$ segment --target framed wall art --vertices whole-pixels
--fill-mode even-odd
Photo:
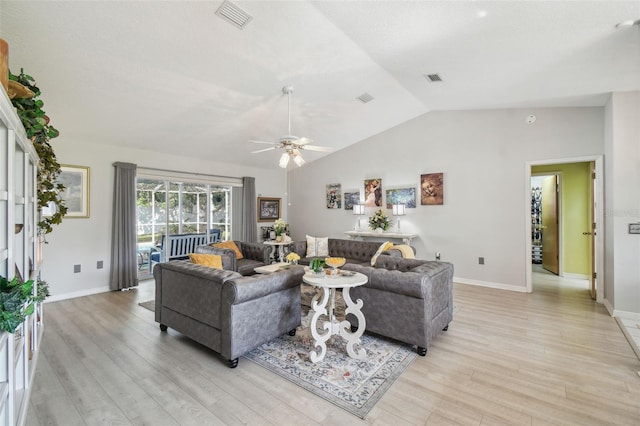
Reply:
[[[345,192],[344,195],[344,206],[345,210],[353,210],[353,206],[360,203],[360,192],[358,191],[356,192]]]
[[[420,187],[421,199],[421,205],[443,205],[443,195],[444,190],[443,183],[443,173],[434,173],[430,174],[425,174],[421,175],[421,183]]]
[[[64,200],[67,210],[65,218],[90,218],[90,202],[89,198],[90,194],[90,171],[89,167],[72,165],[61,165],[61,171],[57,179],[57,183],[64,185],[65,190],[61,192],[61,199]]]
[[[381,177],[376,179],[367,179],[364,181],[365,207],[382,207],[382,181]]]
[[[281,198],[258,197],[258,204],[257,208],[258,216],[258,222],[271,222],[281,218]]]
[[[390,189],[386,190],[386,208],[391,209],[393,204],[404,204],[406,208],[416,208],[416,192],[415,188],[399,188],[397,189]]]
[[[338,183],[334,184],[326,184],[326,194],[327,208],[332,209],[340,209],[342,205],[341,203],[342,201],[341,184]]]

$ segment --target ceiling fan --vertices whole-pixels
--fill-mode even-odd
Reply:
[[[309,138],[292,135],[291,130],[291,97],[293,90],[293,86],[285,86],[282,90],[288,97],[288,134],[280,138],[278,142],[271,142],[252,140],[250,142],[273,145],[271,147],[251,152],[254,153],[259,153],[277,149],[285,149],[279,161],[280,168],[286,168],[290,160],[293,159],[294,163],[299,167],[305,163],[300,151],[303,150],[327,152],[333,148],[314,145],[310,145],[313,141]]]

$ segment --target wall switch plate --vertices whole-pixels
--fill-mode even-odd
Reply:
[[[81,271],[81,265],[79,264],[75,265],[74,266],[74,273],[80,273]]]
[[[103,269],[103,261],[97,261],[97,269]]]
[[[480,257],[479,256],[478,261],[480,265],[484,265],[485,264],[485,260],[484,257]]]

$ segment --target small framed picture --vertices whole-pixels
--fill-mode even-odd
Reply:
[[[90,181],[90,171],[89,167],[72,165],[61,165],[61,172],[56,181],[66,188],[59,194],[64,201],[67,208],[67,212],[64,218],[89,218],[90,213],[89,209]]]
[[[258,197],[258,204],[257,208],[258,212],[258,222],[271,222],[281,218],[281,198]]]

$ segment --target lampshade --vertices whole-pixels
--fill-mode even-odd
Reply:
[[[281,155],[279,162],[279,167],[284,168],[286,168],[288,164],[289,160],[289,154],[286,152]]]
[[[356,215],[364,215],[365,213],[365,206],[362,204],[354,204],[353,207],[353,214]]]
[[[405,215],[405,204],[397,203],[399,204],[393,204],[392,207],[392,214],[395,216],[400,216]]]

